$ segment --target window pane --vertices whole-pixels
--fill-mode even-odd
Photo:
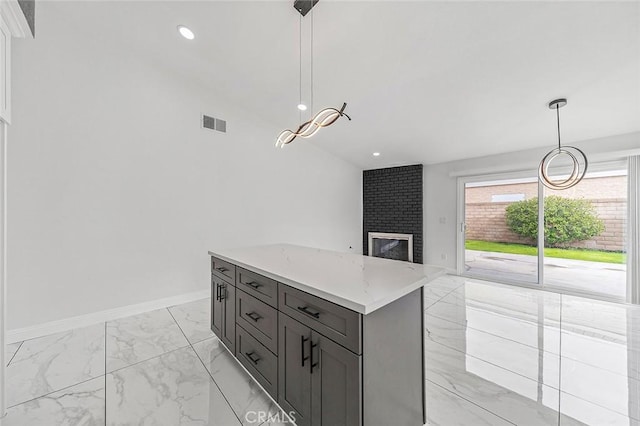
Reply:
[[[611,297],[624,298],[626,294],[626,252],[627,181],[626,170],[590,173],[579,184],[572,188],[564,190],[551,190],[545,187],[545,223],[544,284],[568,289],[601,294]]]
[[[465,274],[505,281],[524,281],[530,283],[538,283],[538,256],[537,242],[531,232],[537,232],[538,211],[537,206],[538,185],[537,178],[520,179],[467,183],[465,187]],[[522,213],[515,212],[524,225],[516,228],[508,223],[507,211],[517,207],[522,207]]]

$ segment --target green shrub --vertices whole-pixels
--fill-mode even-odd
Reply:
[[[586,240],[598,235],[604,230],[604,222],[598,218],[594,208],[588,200],[563,198],[558,196],[549,196],[544,198],[544,211],[545,217],[544,238],[546,247],[556,247],[565,245],[572,242]],[[531,199],[515,202],[509,205],[506,210],[506,219],[508,227],[514,232],[533,241],[538,239],[538,201],[536,197]]]

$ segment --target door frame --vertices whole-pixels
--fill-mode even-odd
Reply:
[[[456,262],[456,271],[458,275],[476,277],[465,273],[465,232],[466,228],[465,217],[465,194],[466,184],[477,182],[485,182],[490,183],[505,180],[523,181],[521,183],[537,181],[537,175],[530,170],[523,170],[514,172],[463,176],[458,177],[457,182],[457,239]],[[505,283],[512,284],[515,282],[525,284],[532,284],[530,282],[518,280],[514,280]],[[540,269],[540,259],[539,261],[538,269]],[[537,193],[540,194],[540,188]]]

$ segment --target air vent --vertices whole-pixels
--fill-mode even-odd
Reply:
[[[221,119],[216,118],[202,114],[202,127],[205,128],[221,132],[226,133],[226,121]]]
[[[215,130],[226,133],[226,122],[225,120],[217,119],[216,117],[215,122]]]

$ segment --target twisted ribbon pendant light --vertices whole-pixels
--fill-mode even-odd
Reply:
[[[549,108],[556,110],[557,119],[558,147],[553,149],[545,155],[540,163],[538,173],[540,181],[547,187],[554,190],[562,190],[570,188],[578,184],[585,176],[588,166],[588,161],[586,156],[582,150],[572,146],[561,146],[559,109],[567,104],[567,100],[562,98],[554,100],[549,103]],[[572,164],[572,168],[571,172],[567,178],[563,180],[553,180],[549,175],[549,166],[553,160],[563,155],[569,157]]]
[[[281,148],[293,141],[296,137],[309,138],[316,134],[322,128],[331,125],[341,117],[345,117],[351,122],[351,117],[344,112],[348,104],[344,103],[340,109],[332,108],[325,108],[314,115],[312,119],[299,125],[295,131],[288,129],[283,130],[278,136],[276,140],[275,146]],[[302,100],[302,18],[309,10],[296,9],[301,13],[299,30],[300,52],[299,87],[299,97],[300,121],[302,121],[302,111],[307,109]],[[311,91],[310,96],[310,109],[313,110],[313,11],[311,10],[311,36],[310,51],[311,55],[310,74]],[[309,9],[313,8],[317,0],[309,5]]]

